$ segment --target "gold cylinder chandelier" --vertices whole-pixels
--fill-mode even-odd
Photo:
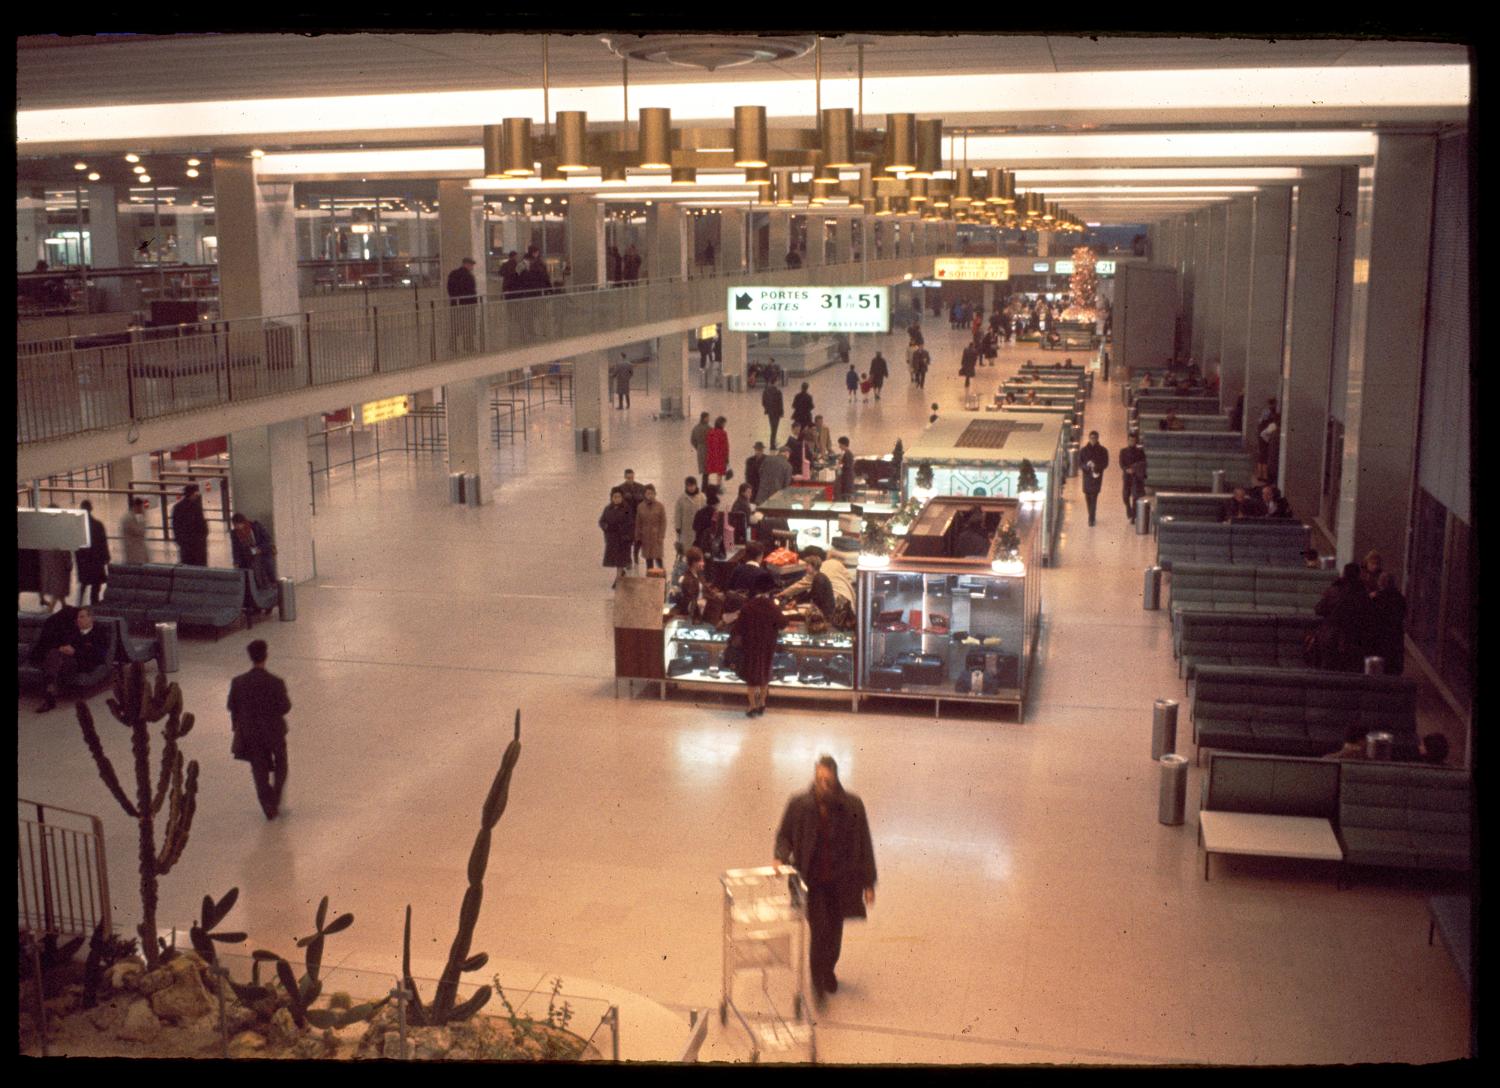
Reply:
[[[762,106],[736,106],[734,112],[734,165],[743,168],[764,168],[768,166],[768,152],[766,108]]]
[[[669,108],[647,107],[639,110],[639,161],[637,165],[642,169],[657,170],[668,170],[671,166],[671,135],[670,112]]]
[[[529,117],[504,118],[502,158],[503,177],[530,177],[534,172],[534,159],[532,143],[532,123]]]
[[[942,119],[923,119],[916,124],[916,166],[911,175],[917,178],[933,178],[941,169],[941,147],[943,124]]]
[[[858,165],[854,157],[855,134],[853,109],[834,108],[822,110],[821,145],[826,166],[833,169],[853,169]]]
[[[586,111],[559,111],[556,116],[557,126],[557,169],[564,173],[582,172],[591,169],[588,161]]]
[[[915,115],[910,113],[887,114],[883,154],[886,172],[891,173],[911,171],[916,168],[916,134]]]

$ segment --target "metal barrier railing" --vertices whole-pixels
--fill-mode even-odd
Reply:
[[[838,283],[858,267],[862,279],[898,277],[924,259],[917,257],[784,271],[647,281],[619,287],[504,300],[478,299],[471,305],[450,305],[441,300],[222,321],[133,331],[126,342],[35,353],[17,348],[17,420],[19,445],[56,439],[196,410],[476,356],[507,352],[572,337],[649,325],[723,309],[729,284],[797,285]]]
[[[89,935],[102,920],[108,933],[113,927],[102,821],[97,816],[18,798],[18,928],[39,937],[50,933],[60,936]],[[87,830],[72,826],[86,821]]]

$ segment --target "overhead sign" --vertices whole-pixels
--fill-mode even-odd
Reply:
[[[887,333],[890,329],[889,287],[774,287],[729,287],[727,294],[728,329],[737,332],[812,332]]]
[[[1049,272],[1050,266],[1050,262],[1044,261],[1038,261],[1032,263],[1032,271],[1035,273],[1045,273]]]
[[[403,395],[361,404],[361,421],[365,426],[390,419],[399,418],[407,414],[410,409],[409,398]]]
[[[914,288],[938,288],[942,286],[942,281],[935,279],[913,279],[909,285]]]
[[[1097,260],[1095,267],[1096,273],[1100,275],[1113,275],[1116,271],[1116,261],[1112,260]]]
[[[1073,274],[1075,270],[1075,266],[1073,260],[1059,259],[1054,262],[1053,267],[1053,271],[1058,274]]]
[[[1009,280],[1010,275],[1010,261],[1005,257],[938,257],[934,263],[934,276],[939,280],[983,281]]]

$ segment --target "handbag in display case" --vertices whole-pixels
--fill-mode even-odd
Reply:
[[[906,684],[937,685],[945,682],[945,664],[941,656],[913,653],[903,653],[896,658],[896,665],[901,669]]]
[[[867,686],[872,689],[885,690],[899,690],[905,684],[905,675],[901,668],[890,665],[870,666],[868,673]]]
[[[692,649],[683,649],[668,663],[667,674],[670,677],[682,676],[688,673],[706,668],[709,662],[709,656],[706,650]]]
[[[877,613],[873,626],[876,631],[893,633],[906,631],[908,628],[902,617],[903,612],[899,609]]]

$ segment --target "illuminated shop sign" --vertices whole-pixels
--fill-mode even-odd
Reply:
[[[940,257],[934,261],[934,276],[939,280],[985,281],[1007,280],[1010,276],[1010,263],[1007,258],[995,257]]]

